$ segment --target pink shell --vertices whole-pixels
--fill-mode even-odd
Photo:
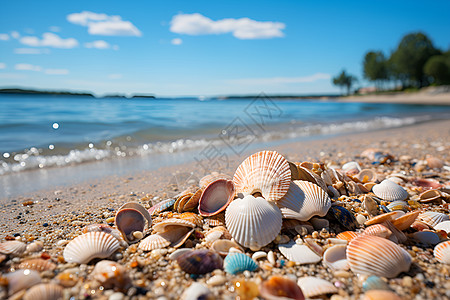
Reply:
[[[376,224],[368,227],[363,231],[363,235],[367,235],[378,236],[384,238],[388,238],[392,233],[387,227],[381,224]]]
[[[229,180],[223,179],[217,179],[209,184],[204,191],[199,201],[198,210],[201,216],[212,216],[217,214],[223,211],[235,197],[235,188],[233,182]]]

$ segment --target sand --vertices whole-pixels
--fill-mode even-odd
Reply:
[[[53,281],[62,270],[74,272],[80,280],[84,279],[86,283],[73,279],[75,287],[65,289],[65,295],[84,298],[89,293],[95,293],[94,298],[106,299],[114,293],[112,289],[98,290],[98,283],[94,283],[89,275],[95,264],[81,265],[63,263],[62,252],[65,245],[79,233],[86,224],[111,222],[118,208],[126,202],[139,202],[147,208],[158,202],[182,191],[192,180],[196,181],[208,172],[217,171],[232,176],[236,168],[251,152],[237,156],[230,156],[226,163],[222,162],[207,170],[195,163],[186,164],[137,173],[130,176],[112,176],[71,186],[58,187],[25,195],[11,199],[4,199],[0,214],[1,238],[16,238],[25,242],[35,239],[44,241],[44,250],[59,266],[55,271],[42,274],[43,281]],[[425,167],[421,172],[414,170],[413,165],[422,162],[428,154],[438,158],[449,164],[450,160],[450,120],[413,125],[401,128],[346,135],[313,141],[285,144],[267,150],[276,150],[291,161],[309,161],[341,166],[346,162],[355,160],[367,168],[374,167],[381,175],[404,170],[409,177],[433,177],[449,186],[450,172],[444,169],[432,170]],[[214,275],[225,278],[221,285],[207,284],[213,294],[220,299],[232,299],[239,293],[232,281],[238,279],[245,283],[260,282],[272,274],[281,274],[299,278],[306,275],[316,276],[334,283],[338,290],[333,299],[357,298],[363,294],[361,288],[363,275],[359,280],[350,270],[340,274],[333,274],[320,264],[299,266],[293,263],[283,267],[279,261],[285,261],[274,244],[264,251],[274,250],[277,261],[273,266],[263,259],[259,271],[232,276],[218,270],[200,277],[187,275],[178,268],[176,262],[168,260],[168,255],[173,252],[174,248],[144,253],[132,245],[114,257],[116,261],[126,266],[134,286],[116,296],[121,297],[128,296],[168,299],[178,299],[181,293],[194,281],[205,283]],[[406,298],[425,299],[448,297],[450,268],[433,258],[431,246],[418,245],[415,249],[413,243],[406,243],[404,247],[413,254],[413,266],[410,271],[387,281],[390,287],[399,295]],[[384,165],[373,164],[366,158],[361,157],[361,153],[367,148],[377,148],[407,162]],[[424,205],[423,209],[439,211],[449,214],[449,205]],[[6,273],[11,266],[25,258],[6,259],[1,266],[2,273]],[[188,241],[188,246],[206,247],[197,236]],[[334,226],[329,226],[333,235]],[[418,190],[409,192],[418,194]]]

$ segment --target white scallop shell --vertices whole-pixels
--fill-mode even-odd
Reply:
[[[444,241],[436,246],[434,249],[434,255],[439,261],[443,263],[450,264],[450,241]]]
[[[409,195],[407,191],[404,188],[390,180],[384,180],[379,184],[373,186],[372,190],[375,195],[380,198],[387,201],[405,200]]]
[[[22,242],[12,240],[14,241],[7,241],[0,243],[0,253],[8,255],[19,256],[26,251],[26,244]]]
[[[326,294],[333,294],[338,292],[338,289],[331,283],[323,279],[314,277],[303,277],[299,278],[297,283],[300,287],[305,297],[305,298],[309,298],[318,296]]]
[[[148,236],[140,242],[138,248],[144,251],[150,251],[152,250],[164,248],[170,245],[171,243],[170,241],[160,235],[160,234],[156,233]]]
[[[38,284],[30,288],[25,294],[23,298],[23,300],[58,300],[63,298],[63,288],[60,286],[56,284],[52,283],[41,283],[43,284]]]
[[[292,181],[290,185],[289,189],[285,196],[276,202],[282,213],[284,218],[295,219],[302,221],[307,221],[312,217],[317,215],[320,216],[325,216],[331,206],[331,201],[327,193],[317,185],[307,181]]]
[[[346,257],[346,251],[347,245],[334,245],[326,250],[323,255],[323,263],[327,266],[334,271],[343,270],[348,270],[350,267],[348,261]]]
[[[64,250],[63,255],[66,262],[73,262],[82,264],[87,263],[94,258],[107,258],[117,250],[118,250],[120,246],[118,240],[110,234],[102,232],[88,232],[88,233],[78,236],[67,245]]]
[[[447,221],[449,220],[449,216],[443,213],[429,211],[427,212],[421,213],[418,217],[418,219],[422,221],[428,225],[434,228],[437,225],[442,222]]]
[[[302,264],[313,264],[319,262],[322,258],[307,246],[303,244],[301,245],[297,244],[292,239],[289,243],[285,244],[279,244],[278,246],[279,250],[288,260]]]
[[[363,235],[352,240],[347,247],[347,256],[351,269],[354,273],[366,275],[373,275],[390,278],[396,277],[399,273],[408,271],[410,267],[412,259],[408,252],[394,243],[386,239],[380,237],[367,235]]]
[[[8,286],[8,290],[9,296],[21,290],[26,289],[32,286],[41,282],[41,278],[38,272],[33,270],[28,269],[24,269],[3,275],[7,278]]]
[[[235,172],[233,180],[237,194],[242,193],[244,196],[253,194],[259,192],[262,194],[263,198],[269,201],[276,201],[280,199],[285,195],[289,188],[289,184],[291,179],[291,173],[288,162],[285,158],[275,151],[261,151],[250,156],[244,160]]]
[[[439,223],[433,228],[436,230],[442,230],[448,233],[446,234],[449,234],[450,232],[450,221],[444,221]]]
[[[282,215],[280,210],[274,203],[266,201],[265,199],[260,197],[256,198],[251,195],[249,195],[241,199],[237,199],[231,202],[226,211],[225,216],[226,227],[236,242],[255,251],[268,244],[274,240],[280,232],[282,224]]]

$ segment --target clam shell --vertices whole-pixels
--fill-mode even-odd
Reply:
[[[388,204],[387,207],[390,211],[400,210],[403,211],[408,211],[409,206],[407,202],[400,200],[398,201],[394,201]]]
[[[194,250],[191,248],[180,248],[176,250],[171,254],[169,255],[169,259],[174,260],[175,260],[179,257],[188,252],[192,252]]]
[[[158,233],[159,235],[165,239],[171,241],[170,246],[176,248],[177,248],[183,245],[184,243],[194,231],[192,228],[183,226],[168,226],[166,231]]]
[[[417,186],[430,189],[438,189],[442,187],[442,184],[438,183],[440,182],[434,179],[417,178],[413,180],[413,183]]]
[[[402,231],[403,230],[405,230],[411,226],[414,222],[418,216],[420,212],[418,211],[414,211],[412,212],[406,213],[406,214],[395,219],[391,221],[394,226],[398,229]]]
[[[241,199],[237,199],[231,202],[226,211],[225,218],[227,228],[232,236],[238,243],[255,251],[268,244],[274,240],[281,230],[282,222],[282,214],[278,207],[273,202],[269,202],[260,197],[256,198],[251,195],[249,195]]]
[[[303,277],[299,278],[297,283],[300,287],[305,297],[308,298],[314,297],[327,294],[333,294],[338,292],[338,289],[331,283],[323,279],[315,277]]]
[[[360,182],[365,183],[372,182],[376,182],[377,180],[377,174],[375,170],[373,169],[362,169],[356,176],[356,177]]]
[[[411,264],[411,257],[409,253],[394,243],[386,239],[380,237],[367,235],[363,235],[352,240],[347,247],[347,256],[351,269],[354,273],[368,275],[373,275],[390,278],[396,277],[399,273],[408,271]]]
[[[287,300],[289,299],[304,300],[305,298],[302,291],[295,281],[285,276],[274,275],[260,284],[260,294],[264,299],[269,300]]]
[[[156,214],[165,210],[173,206],[176,200],[174,199],[166,199],[156,204],[149,209],[148,210],[149,214],[151,215]]]
[[[276,201],[282,198],[288,191],[291,178],[291,173],[288,162],[285,158],[275,151],[261,151],[250,156],[242,162],[236,171],[233,180],[235,185],[236,193],[242,193],[244,196],[253,194],[259,192],[262,194],[263,198],[269,201]]]
[[[52,271],[56,268],[56,264],[55,264],[49,260],[45,260],[40,258],[36,258],[32,259],[29,259],[25,260],[18,265],[18,269],[26,269],[35,270],[40,272],[45,271]]]
[[[167,231],[168,229],[172,229],[174,226],[179,227],[184,227],[195,228],[195,224],[187,220],[184,220],[176,218],[170,218],[168,219],[160,222],[156,224],[154,224],[153,229],[155,232],[160,233]]]
[[[405,200],[409,196],[407,191],[404,188],[397,184],[389,180],[384,180],[379,184],[373,186],[372,190],[374,194],[378,197],[384,199],[382,200],[390,201]]]
[[[368,227],[364,230],[362,234],[365,235],[371,235],[380,237],[384,238],[388,238],[392,233],[387,227],[381,224],[375,224]]]
[[[365,222],[364,225],[369,226],[371,225],[383,223],[387,221],[391,221],[397,214],[396,212],[388,212],[390,213],[385,213],[374,217]]]
[[[427,245],[433,245],[433,246],[439,243],[440,242],[440,238],[439,237],[436,233],[429,231],[420,231],[412,234],[413,239],[420,243]]]
[[[258,266],[254,260],[248,256],[242,253],[230,253],[225,257],[224,262],[224,271],[226,272],[234,275],[246,271],[255,271],[258,267]]]
[[[350,241],[355,238],[359,236],[360,235],[356,232],[352,231],[346,231],[339,233],[336,237],[336,238],[348,241]]]
[[[441,263],[450,264],[450,241],[444,241],[436,246],[434,249],[434,255],[437,260],[441,262]]]
[[[181,269],[185,272],[191,274],[205,274],[211,272],[216,269],[222,269],[223,265],[223,261],[219,254],[215,252],[210,250],[203,249],[201,250],[194,250],[186,253],[177,258],[177,262]]]
[[[17,256],[19,256],[25,252],[26,248],[26,244],[22,242],[12,240],[14,241],[7,241],[0,243],[0,253],[8,255]]]
[[[118,211],[123,210],[121,209],[129,208],[134,209],[140,212],[144,217],[147,222],[147,226],[149,227],[152,225],[152,221],[151,216],[147,209],[146,209],[141,205],[139,203],[133,202],[129,202],[127,203],[126,203],[121,206]]]
[[[385,290],[368,290],[363,296],[362,300],[402,300],[403,298],[399,296],[395,293],[391,291]]]
[[[221,240],[217,240],[211,245],[211,249],[223,256],[227,256],[229,253],[231,247],[241,250],[243,252],[245,251],[235,242],[231,240],[227,240],[223,239]]]
[[[218,179],[218,180],[211,182],[206,188],[201,196],[198,206],[198,210],[201,216],[210,216],[215,215],[223,211],[235,197],[235,190],[234,186],[233,181],[224,179]]]
[[[7,279],[8,285],[8,294],[11,295],[21,290],[26,289],[41,282],[41,278],[38,272],[33,270],[25,269],[24,270],[20,270],[4,275]]]
[[[430,226],[434,228],[437,225],[442,222],[450,220],[449,216],[443,213],[429,211],[427,212],[421,213],[418,217],[418,219]]]
[[[23,300],[58,300],[63,298],[63,288],[60,286],[56,284],[52,283],[42,283],[34,286],[29,289],[25,294],[23,298]]]
[[[146,225],[146,220],[144,216],[141,212],[133,208],[123,208],[118,211],[115,217],[115,223],[118,229],[121,233],[125,241],[129,243],[135,243],[139,241],[139,239],[135,237],[134,232],[140,232],[144,233]]]
[[[171,242],[157,233],[158,234],[153,234],[148,236],[140,242],[138,248],[144,251],[149,251],[157,249],[165,248],[171,244]]]
[[[326,249],[323,255],[323,263],[327,266],[334,271],[343,270],[348,270],[350,267],[348,261],[346,257],[346,251],[347,245],[335,245],[331,247],[327,249]]]
[[[291,240],[288,244],[279,244],[278,247],[279,250],[288,260],[302,264],[313,264],[319,262],[322,258],[307,246],[305,244],[299,245],[295,241]]]
[[[292,181],[290,185],[289,189],[285,196],[278,201],[277,204],[281,211],[284,218],[293,219],[297,219],[305,222],[315,215],[321,216],[325,216],[331,206],[331,200],[324,190],[315,184],[307,181]]]
[[[450,221],[444,221],[439,223],[433,228],[436,230],[442,230],[446,232],[448,235],[450,232]]]
[[[225,174],[220,174],[217,172],[212,172],[212,173],[207,175],[203,177],[199,180],[199,186],[201,189],[205,189],[210,183],[218,179],[231,179],[230,176],[229,176]]]
[[[94,269],[90,275],[93,279],[97,280],[106,289],[112,289],[117,288],[121,290],[127,290],[131,285],[131,280],[125,267],[116,262],[107,260],[102,260],[95,265]]]
[[[64,259],[68,262],[72,262],[82,264],[87,263],[94,258],[106,258],[113,254],[120,246],[118,240],[111,235],[103,232],[88,232],[88,233],[81,235],[77,237],[68,244],[65,248],[63,254]]]

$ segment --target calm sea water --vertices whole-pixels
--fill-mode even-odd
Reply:
[[[210,144],[231,146],[234,152],[239,152],[251,143],[319,136],[403,126],[436,119],[448,119],[450,115],[450,107],[416,105],[342,103],[318,101],[278,100],[262,97],[251,99],[201,99],[137,99],[41,96],[9,95],[0,95],[0,175],[34,169],[42,169],[59,166],[74,165],[88,161],[147,155],[158,153],[176,153],[194,149],[202,149]]]

